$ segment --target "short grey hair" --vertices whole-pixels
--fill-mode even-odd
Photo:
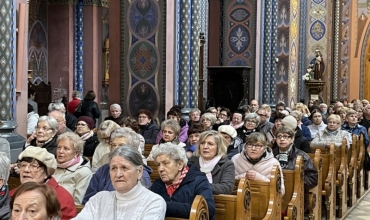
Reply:
[[[44,121],[47,121],[50,126],[50,127],[56,134],[57,130],[58,132],[59,124],[54,117],[50,116],[42,116],[38,119],[38,123],[37,124]]]
[[[197,112],[200,114],[201,114],[201,112],[198,108],[194,108],[190,110],[189,115],[189,117],[192,113]]]
[[[185,151],[184,148],[169,142],[166,143],[160,144],[159,143],[158,147],[152,150],[152,156],[155,162],[156,160],[156,158],[161,155],[167,155],[173,160],[174,160],[177,164],[180,160],[184,162],[184,166],[186,166],[188,162],[188,159]]]
[[[53,110],[48,113],[49,117],[51,113],[52,114],[52,113],[56,114],[64,120],[66,120],[65,115],[65,114],[58,110]],[[54,116],[50,116],[52,117]]]
[[[208,118],[211,122],[211,125],[214,125],[215,124],[217,119],[215,115],[212,113],[205,113],[201,116],[200,121],[201,121],[206,118],[207,120]]]
[[[123,146],[119,146],[112,151],[109,155],[109,166],[111,161],[114,156],[119,156],[130,162],[134,165],[138,167],[141,166],[143,166],[143,162],[142,157],[138,149],[133,146],[125,145],[121,145]]]
[[[4,185],[8,185],[8,181],[10,169],[10,162],[9,158],[8,158],[6,153],[2,152],[0,152],[0,179],[3,179],[4,181]]]
[[[254,119],[256,122],[256,128],[260,123],[260,116],[256,113],[249,113],[246,117],[245,115],[244,124],[247,120],[252,119]]]
[[[61,134],[60,134],[57,139],[57,143],[58,145],[61,140],[69,140],[69,143],[72,144],[73,148],[75,148],[76,152],[80,155],[84,154],[83,153],[85,141],[83,141],[79,135],[73,132],[66,132]]]
[[[74,90],[72,93],[72,98],[81,98],[81,92],[77,90]]]
[[[48,110],[49,112],[55,110],[60,111],[65,110],[65,108],[64,104],[60,102],[55,102],[57,103],[50,103],[48,107]]]
[[[106,138],[110,138],[112,131],[121,127],[118,124],[111,120],[104,120],[99,126],[97,130],[97,135],[99,142],[101,142]]]
[[[164,121],[163,121],[161,125],[161,131],[162,129],[162,132],[165,127],[169,127],[173,130],[177,137],[179,135],[181,128],[179,124],[176,120],[172,119],[168,119]]]
[[[119,104],[115,103],[111,105],[110,108],[111,109],[116,108],[120,110],[122,110],[121,106]]]
[[[116,138],[118,138],[122,137],[126,138],[128,142],[127,145],[131,146],[135,148],[139,148],[140,142],[140,140],[139,135],[130,128],[128,127],[120,127],[112,131],[110,138],[111,141]]]
[[[323,107],[327,108],[327,104],[323,103],[322,102],[319,106],[319,107]]]

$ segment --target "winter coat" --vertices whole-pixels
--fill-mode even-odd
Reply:
[[[77,213],[74,201],[70,193],[63,187],[58,184],[54,178],[51,178],[45,183],[55,189],[61,208],[62,220],[68,220],[76,216],[78,214]],[[12,197],[17,188],[15,188],[10,191],[9,196]]]
[[[235,165],[235,169],[234,173],[235,179],[240,179],[246,176],[246,174],[249,170],[253,170],[257,172],[255,179],[256,180],[270,182],[271,172],[273,165],[278,165],[281,175],[281,187],[282,195],[286,194],[285,193],[285,189],[284,180],[282,172],[279,161],[275,159],[271,148],[267,146],[266,151],[266,156],[262,157],[260,161],[253,165],[251,162],[249,162],[246,156],[246,151],[244,150],[240,153],[235,155],[231,160],[234,164]]]
[[[154,123],[152,119],[151,122],[146,125],[140,125],[140,134],[144,137],[146,145],[147,144],[155,144],[156,138],[160,130],[157,124]]]
[[[354,134],[358,136],[359,137],[361,133],[364,135],[364,141],[365,147],[369,146],[369,140],[368,133],[365,127],[358,124],[355,125],[354,128],[351,128],[346,121],[341,127],[342,130],[345,130],[352,134]]]
[[[68,112],[71,114],[73,114],[76,109],[78,105],[81,101],[81,100],[77,98],[73,98],[69,103],[68,101],[67,108]]]
[[[50,153],[54,154],[56,158],[57,143],[56,141],[58,136],[56,135],[51,139],[52,140],[42,146],[42,148],[44,148]],[[36,138],[32,140],[29,146],[37,146],[36,142]],[[23,151],[25,148],[24,146]]]
[[[311,141],[312,140],[311,133],[308,127],[309,126],[306,126],[302,124],[298,126],[301,130],[303,137],[305,137],[307,141]]]
[[[99,141],[97,137],[97,135],[94,131],[94,135],[89,138],[86,140],[85,141],[83,153],[83,156],[90,157],[92,157],[94,154],[96,148],[99,144]]]
[[[247,138],[251,133],[255,132],[259,132],[258,128],[257,127],[253,130],[251,131],[247,131],[246,127],[244,125],[236,129],[237,133],[237,136],[243,140],[243,143],[245,143]]]
[[[68,168],[64,169],[58,167],[53,175],[56,181],[68,191],[72,196],[76,205],[81,205],[84,196],[89,183],[92,176],[92,173],[90,169],[90,161],[86,158],[82,157],[83,159],[78,163]]]
[[[9,204],[11,198],[10,195],[9,190],[7,185],[7,187],[5,193],[1,199],[0,200],[0,219],[3,220],[10,220],[11,218],[11,212]]]
[[[318,173],[316,168],[313,162],[310,157],[306,153],[301,150],[294,147],[294,144],[288,156],[288,162],[287,167],[283,168],[284,169],[291,170],[295,170],[295,166],[296,160],[298,156],[301,156],[303,160],[304,178],[304,194],[305,192],[304,200],[304,204],[305,210],[307,209],[308,205],[308,197],[309,190],[317,186],[318,182]],[[279,148],[276,148],[272,150],[275,157],[279,154]]]
[[[228,145],[227,151],[227,155],[228,159],[230,159],[235,155],[239,153],[243,150],[244,146],[243,140],[239,137],[237,136],[229,146]]]
[[[68,112],[65,113],[66,125],[70,130],[75,131],[76,129],[77,120],[76,116],[73,115]]]
[[[337,147],[341,147],[342,143],[342,139],[345,138],[347,139],[347,148],[349,148],[349,147],[352,142],[352,137],[350,133],[344,130],[341,130],[340,126],[338,129],[332,132],[329,131],[327,127],[323,130],[318,132],[316,136],[312,141],[310,144],[311,147],[322,147],[327,143],[335,143],[333,144]]]
[[[178,138],[180,142],[186,143],[188,139],[188,130],[189,128],[187,123],[184,119],[185,122],[181,128]],[[161,139],[162,139],[163,135],[162,131],[160,131],[157,136],[156,141],[157,144],[159,144]]]
[[[322,121],[320,125],[315,125],[314,123],[308,126],[309,129],[311,133],[311,138],[314,139],[317,135],[319,131],[322,131],[328,126]]]
[[[35,126],[36,128],[37,124],[39,117],[38,113],[35,113],[34,111],[27,113],[27,134],[30,135],[35,131]]]
[[[87,99],[84,99],[82,102],[81,111],[80,113],[76,112],[74,112],[74,114],[77,118],[83,116],[87,116],[92,118],[95,120],[100,117],[101,113],[101,112],[98,105],[95,101]]]
[[[155,181],[150,189],[154,192],[160,195],[166,201],[167,207],[166,213],[166,217],[189,218],[191,208],[194,198],[198,195],[202,195],[205,199],[208,205],[209,213],[209,219],[214,219],[215,211],[215,205],[212,190],[207,178],[205,174],[200,171],[195,165],[191,165],[187,174],[171,197],[167,193],[165,184],[160,178]]]
[[[370,127],[370,123],[367,119],[363,118],[364,119],[359,120],[358,124],[364,126],[366,129],[368,131]]]
[[[265,133],[265,134],[272,130],[272,129],[274,125],[274,124],[266,120],[263,124],[259,124],[257,128],[258,128],[259,132]]]
[[[110,177],[110,169],[109,164],[105,164],[97,170],[97,171],[92,177],[89,184],[82,202],[83,205],[93,196],[97,193],[101,191],[113,191],[115,190],[112,184]],[[143,169],[143,173],[141,181],[142,181],[142,185],[148,188],[152,185],[151,183],[150,174],[151,174],[153,170],[149,167],[145,165],[144,165]]]
[[[310,143],[309,143],[305,137],[303,137],[301,129],[297,128],[295,132],[294,146],[296,146],[296,148],[301,150],[307,153],[311,153]],[[274,148],[272,149],[278,148],[277,142],[275,142],[272,148]]]
[[[301,121],[303,125],[308,126],[312,124],[312,122],[308,117],[302,116],[302,120]]]
[[[104,119],[104,121],[109,120],[116,122],[118,125],[124,116],[122,113],[121,113],[119,117],[115,118],[112,117],[114,116],[109,116]]]
[[[214,195],[215,194],[231,194],[235,184],[235,179],[233,173],[234,169],[235,170],[233,162],[226,157],[225,158],[221,158],[217,164],[214,168],[211,173],[212,175],[212,180],[211,187]],[[189,159],[189,163],[193,163],[199,170],[200,168],[199,157],[194,156]]]

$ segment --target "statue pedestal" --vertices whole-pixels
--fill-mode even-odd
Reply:
[[[308,99],[319,100],[320,102],[324,102],[323,97],[322,99],[321,93],[323,90],[326,84],[326,82],[321,80],[308,80],[310,81],[305,81],[305,86],[307,91],[308,89]]]

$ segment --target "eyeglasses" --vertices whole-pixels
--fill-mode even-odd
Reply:
[[[292,137],[288,135],[279,135],[278,134],[277,139],[286,139],[284,140],[289,139]]]
[[[206,118],[205,118],[201,120],[203,121],[201,122],[208,121],[212,121],[210,119]]]
[[[255,121],[247,120],[246,119],[246,123],[252,124],[256,124],[256,122]]]
[[[221,112],[220,116],[225,117],[227,117],[227,114],[222,114]]]
[[[19,170],[23,171],[24,170],[28,167],[29,167],[29,170],[35,172],[39,170],[40,166],[40,165],[33,163],[23,162],[21,162],[17,164],[17,168],[18,166]]]
[[[262,148],[264,145],[258,144],[248,144],[247,142],[246,147],[252,149],[250,148],[254,148],[258,150]]]
[[[79,123],[78,124],[77,122],[76,127],[79,126],[83,127],[87,126],[87,124]]]
[[[264,114],[258,114],[258,116],[262,117],[266,117],[268,115]]]
[[[35,129],[36,131],[43,130],[41,131],[45,131],[54,130],[52,128],[46,127],[40,127],[36,126]]]
[[[148,118],[148,116],[139,116],[138,119],[144,119]]]

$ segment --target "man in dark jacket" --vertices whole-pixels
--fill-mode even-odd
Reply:
[[[118,124],[119,124],[123,117],[122,110],[120,105],[116,103],[115,103],[110,106],[110,110],[111,116],[106,117],[104,120],[104,121],[107,120],[111,120],[117,123]]]

